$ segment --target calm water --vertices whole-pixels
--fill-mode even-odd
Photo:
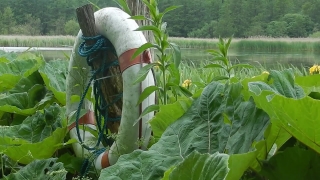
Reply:
[[[257,66],[261,65],[271,68],[279,64],[287,66],[291,64],[300,67],[302,66],[309,67],[316,63],[320,64],[320,52],[315,53],[305,52],[292,53],[290,52],[264,52],[242,51],[232,51],[232,49],[229,53],[230,60],[234,63],[248,63]],[[184,62],[193,63],[197,65],[202,61],[208,61],[213,57],[208,54],[202,49],[182,49],[182,59]],[[34,48],[36,49],[29,49],[36,52],[41,52],[44,56],[46,60],[57,59],[65,59],[65,54],[70,56],[71,50],[70,48]],[[29,48],[25,47],[14,48],[12,47],[0,47],[0,49],[9,52],[19,52],[24,51]]]

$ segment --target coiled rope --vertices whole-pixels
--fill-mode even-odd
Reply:
[[[111,103],[107,103],[103,96],[102,89],[102,84],[100,80],[104,78],[98,78],[100,74],[102,74],[108,71],[110,67],[120,65],[117,59],[107,64],[107,50],[111,50],[117,58],[115,49],[109,40],[101,35],[91,37],[86,37],[82,36],[82,40],[86,40],[80,44],[78,51],[79,55],[86,58],[87,64],[91,67],[91,71],[92,75],[81,97],[78,108],[76,114],[76,130],[79,141],[82,147],[90,151],[92,151],[92,155],[87,159],[85,159],[81,169],[81,176],[85,176],[88,172],[91,163],[102,153],[107,149],[105,148],[99,148],[100,143],[104,142],[105,144],[112,145],[112,140],[108,139],[104,134],[107,129],[107,121],[120,121],[121,117],[114,118],[108,117],[108,108],[114,104],[118,101],[122,99],[122,93],[118,94]],[[98,134],[98,138],[97,142],[94,147],[90,147],[84,143],[80,135],[79,125],[79,121],[81,108],[84,102],[85,97],[92,83],[93,83],[93,92],[95,101],[94,108],[94,112],[97,126]],[[98,52],[103,53],[103,62],[102,66],[98,69],[94,69],[93,62],[97,59],[94,57],[92,57],[93,54]],[[85,42],[87,40],[92,40],[97,42],[93,45],[88,46]]]

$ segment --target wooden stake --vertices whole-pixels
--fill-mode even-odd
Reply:
[[[123,89],[123,83],[120,68],[119,66],[113,66],[109,68],[108,72],[105,72],[97,77],[102,84],[102,88],[103,96],[106,102],[110,104]],[[82,32],[85,37],[93,37],[99,35],[95,25],[94,13],[91,3],[83,6],[76,9],[77,16],[79,25]],[[115,118],[121,116],[122,104],[122,99],[113,105],[108,108],[108,117]],[[94,54],[90,57],[95,58],[93,65],[95,70],[101,67],[104,62],[103,55],[104,51],[102,54],[100,50],[100,52]],[[112,133],[117,133],[120,122],[112,122],[108,121],[108,127]],[[110,63],[118,58],[111,51],[107,50],[106,49],[108,58],[107,63]],[[86,44],[90,46],[97,42],[94,40],[86,40]],[[104,78],[108,76],[113,76],[110,78]]]

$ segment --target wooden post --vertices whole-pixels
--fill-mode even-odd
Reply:
[[[102,84],[102,88],[103,96],[107,103],[111,104],[116,97],[116,95],[122,92],[123,86],[121,72],[119,66],[111,66],[109,70],[98,75],[97,79],[103,78],[99,80]],[[83,6],[76,9],[77,16],[79,25],[82,32],[85,37],[93,37],[99,35],[96,28],[93,9],[91,3]],[[108,117],[115,118],[121,116],[122,104],[122,100],[119,100],[113,105],[109,107],[108,112]],[[104,63],[103,55],[104,54],[100,51],[90,56],[95,58],[93,65],[95,70],[101,67],[102,63]],[[120,122],[112,122],[108,121],[108,127],[112,133],[117,133]],[[113,61],[117,58],[111,51],[107,50],[106,49],[108,58],[107,63],[111,63]],[[95,40],[86,40],[86,45],[92,45],[96,43]],[[105,78],[108,76],[112,76],[113,77]]]

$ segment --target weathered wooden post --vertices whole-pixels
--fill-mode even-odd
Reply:
[[[102,86],[100,87],[104,98],[108,104],[112,103],[117,96],[116,95],[123,91],[123,84],[120,70],[120,66],[111,66],[108,70],[98,75],[97,80],[101,81]],[[76,9],[77,16],[79,25],[84,37],[93,37],[99,35],[96,28],[94,14],[93,9],[91,3],[83,6]],[[93,65],[95,70],[99,69],[103,63],[112,63],[117,57],[109,50],[103,50],[105,52],[99,51],[91,56],[91,58],[95,58]],[[121,116],[122,100],[118,100],[112,105],[108,108],[108,117],[115,118]],[[118,132],[118,128],[120,124],[120,121],[116,122],[112,122],[108,121],[108,127],[112,133]],[[92,45],[97,42],[93,40],[87,40],[85,41],[88,46]],[[106,57],[103,53],[107,53],[107,59],[102,59]]]

